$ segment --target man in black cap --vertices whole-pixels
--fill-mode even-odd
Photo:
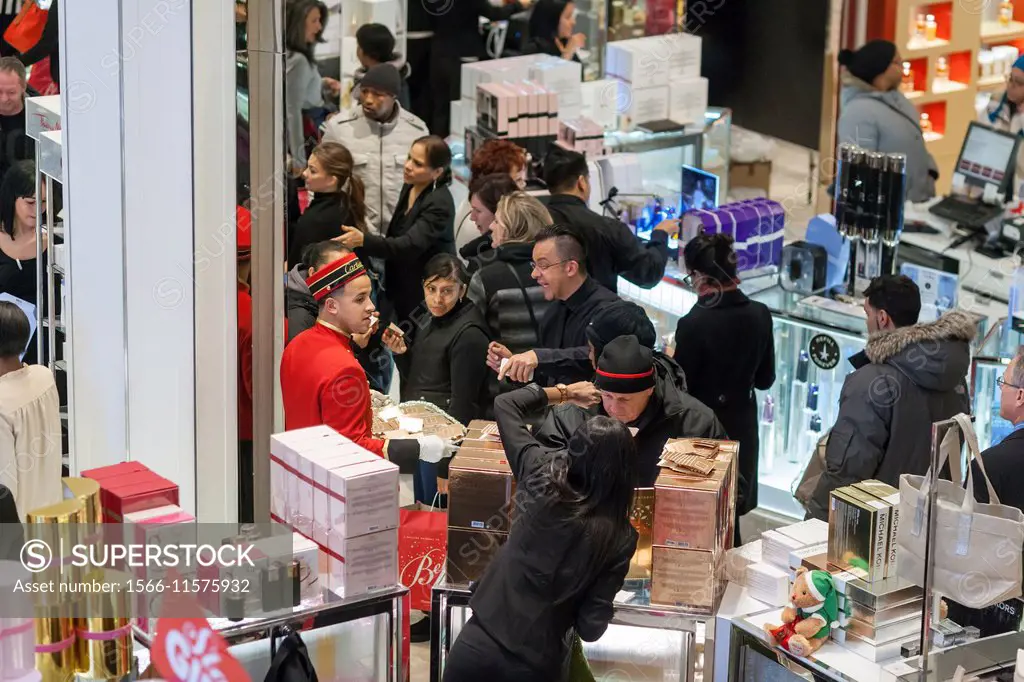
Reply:
[[[639,487],[651,487],[658,474],[657,465],[666,442],[671,438],[696,438],[727,439],[727,435],[712,410],[679,388],[678,384],[659,370],[650,349],[643,346],[634,335],[618,337],[605,345],[599,357],[593,386],[600,394],[601,404],[589,412],[572,405],[559,406],[550,411],[537,431],[538,440],[551,444],[566,443],[579,425],[595,414],[610,416],[637,430],[636,436],[639,459],[638,482]],[[585,393],[580,388],[575,393]]]
[[[368,227],[371,234],[380,235],[385,232],[394,212],[403,183],[404,162],[413,143],[428,132],[426,124],[416,116],[402,108],[398,101],[403,83],[400,73],[392,64],[384,63],[369,68],[360,82],[360,103],[348,111],[334,116],[323,125],[323,140],[341,143],[348,149],[356,160],[355,173],[364,183]]]

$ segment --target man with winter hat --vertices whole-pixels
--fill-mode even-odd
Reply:
[[[586,335],[590,353],[590,359],[595,371],[597,367],[597,360],[609,342],[621,336],[634,336],[643,347],[651,349],[657,375],[675,383],[679,390],[687,392],[686,375],[676,361],[660,351],[654,350],[657,340],[657,334],[653,324],[642,307],[629,301],[618,300],[597,311],[586,329]]]
[[[657,465],[666,442],[671,438],[696,438],[727,439],[726,433],[711,410],[681,389],[674,377],[658,370],[652,350],[642,345],[634,335],[617,337],[605,345],[598,359],[593,387],[600,394],[601,404],[589,412],[573,405],[561,405],[551,410],[537,431],[539,440],[554,445],[567,442],[578,426],[595,414],[612,417],[637,430],[636,441],[638,452],[638,486],[651,487],[658,474]]]
[[[382,63],[368,69],[360,82],[360,103],[348,111],[334,116],[323,124],[323,140],[341,143],[351,152],[356,161],[354,172],[364,182],[366,193],[367,223],[372,234],[380,235],[385,232],[393,214],[403,185],[404,162],[413,143],[421,137],[429,134],[426,124],[416,116],[402,108],[398,101],[403,82],[399,71],[390,63]]]

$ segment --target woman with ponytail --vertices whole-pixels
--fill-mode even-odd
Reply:
[[[939,176],[937,164],[926,148],[923,132],[920,127],[918,109],[898,90],[902,77],[901,58],[894,43],[883,40],[872,40],[856,51],[843,49],[839,54],[838,61],[843,66],[841,104],[837,134],[839,144],[849,143],[873,152],[903,154],[907,156],[907,199],[913,202],[922,202],[935,197],[935,182]]]
[[[323,142],[313,150],[303,174],[306,188],[315,196],[297,222],[292,242],[289,246],[289,264],[293,267],[300,262],[301,255],[310,245],[342,236],[344,226],[350,226],[364,232],[366,216],[365,190],[362,180],[353,173],[353,158],[350,152],[344,145],[334,142]]]
[[[575,429],[566,447],[549,447],[536,440],[527,424],[551,405],[569,402],[585,409],[600,400],[589,383],[543,389],[534,383],[495,398],[495,419],[516,484],[515,517],[507,540],[490,562],[475,588],[469,604],[473,614],[452,646],[445,665],[443,682],[496,682],[532,680],[567,680],[572,659],[574,672],[582,668],[582,657],[573,651],[578,639],[594,642],[604,634],[612,618],[614,597],[622,587],[638,537],[629,520],[637,477],[637,446],[625,424],[605,416],[594,416]]]
[[[689,393],[712,409],[731,439],[740,442],[740,460],[737,518],[757,507],[758,453],[759,451],[758,413],[754,389],[767,390],[775,383],[773,323],[770,311],[764,304],[752,301],[738,288],[737,259],[731,236],[724,234],[700,234],[685,245],[683,255],[688,280],[698,296],[698,302],[678,323],[676,333],[675,359],[685,372]],[[736,540],[739,547],[739,523],[736,523]]]

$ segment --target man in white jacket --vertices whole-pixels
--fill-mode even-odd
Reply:
[[[20,517],[24,519],[26,513],[59,502],[62,498],[61,476],[62,472],[62,443],[58,393],[52,373],[44,366],[23,364],[20,358],[27,346],[30,336],[29,320],[19,307],[7,301],[0,301],[0,482],[13,492]]]
[[[402,80],[397,68],[387,63],[371,67],[360,82],[361,105],[333,117],[323,125],[323,140],[341,143],[351,151],[355,165],[355,172],[365,185],[366,193],[367,222],[371,233],[381,235],[386,233],[403,185],[403,171],[410,147],[416,139],[429,134],[426,123],[400,106],[398,98],[402,85]]]

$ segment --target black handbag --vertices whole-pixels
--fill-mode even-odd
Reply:
[[[318,682],[318,678],[303,640],[297,632],[292,631],[284,637],[279,646],[276,637],[271,636],[271,664],[264,682]]]

